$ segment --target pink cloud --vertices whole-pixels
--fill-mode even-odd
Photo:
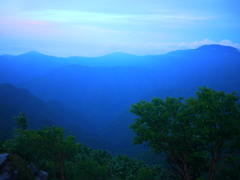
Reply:
[[[18,20],[14,20],[16,21],[10,20],[0,20],[0,24],[7,25],[17,26],[20,25],[36,25],[47,26],[52,24],[52,23],[41,21],[34,21]]]
[[[51,23],[42,21],[25,21],[24,23],[32,25],[37,25],[46,26],[51,25]]]

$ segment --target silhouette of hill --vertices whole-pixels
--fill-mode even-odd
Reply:
[[[62,66],[76,64],[92,67],[103,66],[109,67],[120,66],[136,66],[141,65],[149,67],[157,67],[162,71],[175,70],[174,67],[178,66],[185,63],[192,63],[192,61],[200,60],[204,58],[211,60],[215,58],[225,59],[228,58],[234,59],[239,59],[239,50],[232,47],[217,45],[206,45],[200,47],[196,49],[175,51],[165,54],[160,55],[138,56],[118,52],[99,57],[72,57],[64,58],[45,55],[35,51],[32,51],[18,56],[2,55],[0,57],[0,83],[17,83],[25,81],[41,76],[54,69]]]
[[[0,56],[0,70],[3,70],[0,75],[0,83],[14,83],[19,82],[26,81],[44,74],[45,73],[54,68],[64,65],[61,61],[62,58],[59,58],[51,56],[44,55],[40,53],[34,51],[24,54],[20,55],[11,57],[5,56]]]
[[[200,47],[196,49],[175,51],[162,55],[145,57],[152,61],[152,63],[150,63],[153,71],[160,72],[162,78],[162,82],[165,82],[166,86],[164,87],[173,88],[195,88],[199,86],[206,86],[211,87],[217,90],[224,90],[228,92],[235,90],[238,91],[240,90],[239,86],[236,85],[240,83],[238,67],[240,67],[240,51],[237,49],[232,47],[217,45],[206,45]]]
[[[95,128],[93,124],[81,113],[75,110],[69,109],[65,106],[56,100],[48,103],[43,101],[36,97],[31,94],[28,90],[24,89],[20,89],[13,86],[9,84],[0,84],[0,117],[1,131],[3,132],[8,129],[12,130],[15,125],[15,121],[13,117],[19,116],[19,112],[25,113],[29,120],[28,124],[30,128],[36,129],[40,129],[44,125],[48,126],[55,125],[64,127],[67,131],[71,131],[74,136],[76,136],[79,141],[80,142],[91,147],[96,148],[109,149],[110,147],[99,135],[93,132]]]
[[[88,66],[92,67],[101,66],[111,67],[114,66],[119,66],[138,65],[138,61],[139,57],[137,56],[121,53],[116,53],[100,57],[74,57],[64,58],[45,55],[35,51],[31,51],[17,56],[3,55],[0,56],[0,83],[17,83],[29,80],[39,76],[43,75],[49,71],[62,66],[76,64]]]
[[[53,99],[56,99],[70,107],[81,111],[90,119],[96,123],[98,127],[101,127],[124,109],[129,108],[131,103],[135,102],[136,98],[142,94],[160,87],[158,81],[159,76],[154,73],[149,69],[141,66],[127,67],[89,67],[78,65],[69,65],[56,69],[45,75],[19,85],[18,86],[27,88],[35,95],[46,101]]]

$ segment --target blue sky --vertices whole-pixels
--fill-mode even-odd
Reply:
[[[11,54],[15,55],[24,53],[33,50],[46,54],[58,56],[99,56],[115,52],[122,52],[139,55],[162,54],[173,50],[195,48],[205,44],[216,44],[229,45],[240,49],[240,14],[239,10],[240,4],[240,0],[142,0],[90,0],[86,1],[78,0],[4,0],[0,0],[0,54]]]

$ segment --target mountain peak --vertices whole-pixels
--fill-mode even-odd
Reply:
[[[229,52],[229,51],[233,52],[234,51],[238,51],[238,49],[234,48],[235,47],[221,45],[217,44],[212,44],[210,45],[205,45],[201,46],[198,48],[196,49],[199,50],[203,50],[218,51],[225,51]]]
[[[29,51],[29,52],[19,55],[20,56],[24,55],[25,56],[34,56],[45,55],[36,51]]]

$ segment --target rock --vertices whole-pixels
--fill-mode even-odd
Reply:
[[[5,153],[6,154],[0,154],[0,180],[5,180],[6,178],[6,180],[10,178],[11,177],[11,173],[7,170],[9,169],[8,166],[7,162],[7,158],[9,154]]]
[[[15,180],[16,179],[17,180],[18,178],[17,179],[18,175],[18,170],[14,170],[16,171],[13,171],[12,178],[11,180]]]
[[[38,178],[39,176],[41,180],[47,180],[48,176],[48,173],[44,171],[39,171],[38,176]]]
[[[0,180],[10,180],[11,176],[11,174],[7,172],[3,172],[5,173],[1,173],[0,176]]]
[[[18,168],[16,168],[13,172],[12,170],[13,167],[11,163],[8,159],[9,154],[5,153],[6,154],[0,154],[0,180],[18,180]],[[38,170],[33,163],[30,163],[28,166],[31,171],[34,175],[36,180],[47,180],[48,176],[48,173],[43,171],[38,171]]]
[[[28,166],[33,174],[35,175],[33,176],[37,176],[38,170],[33,163],[30,163]]]
[[[6,154],[0,154],[0,168],[1,166],[5,161],[7,158],[9,154],[5,153]]]
[[[44,171],[38,171],[38,170],[33,163],[30,163],[28,166],[33,174],[34,174],[35,178],[35,180],[47,180],[48,176],[48,173]]]

